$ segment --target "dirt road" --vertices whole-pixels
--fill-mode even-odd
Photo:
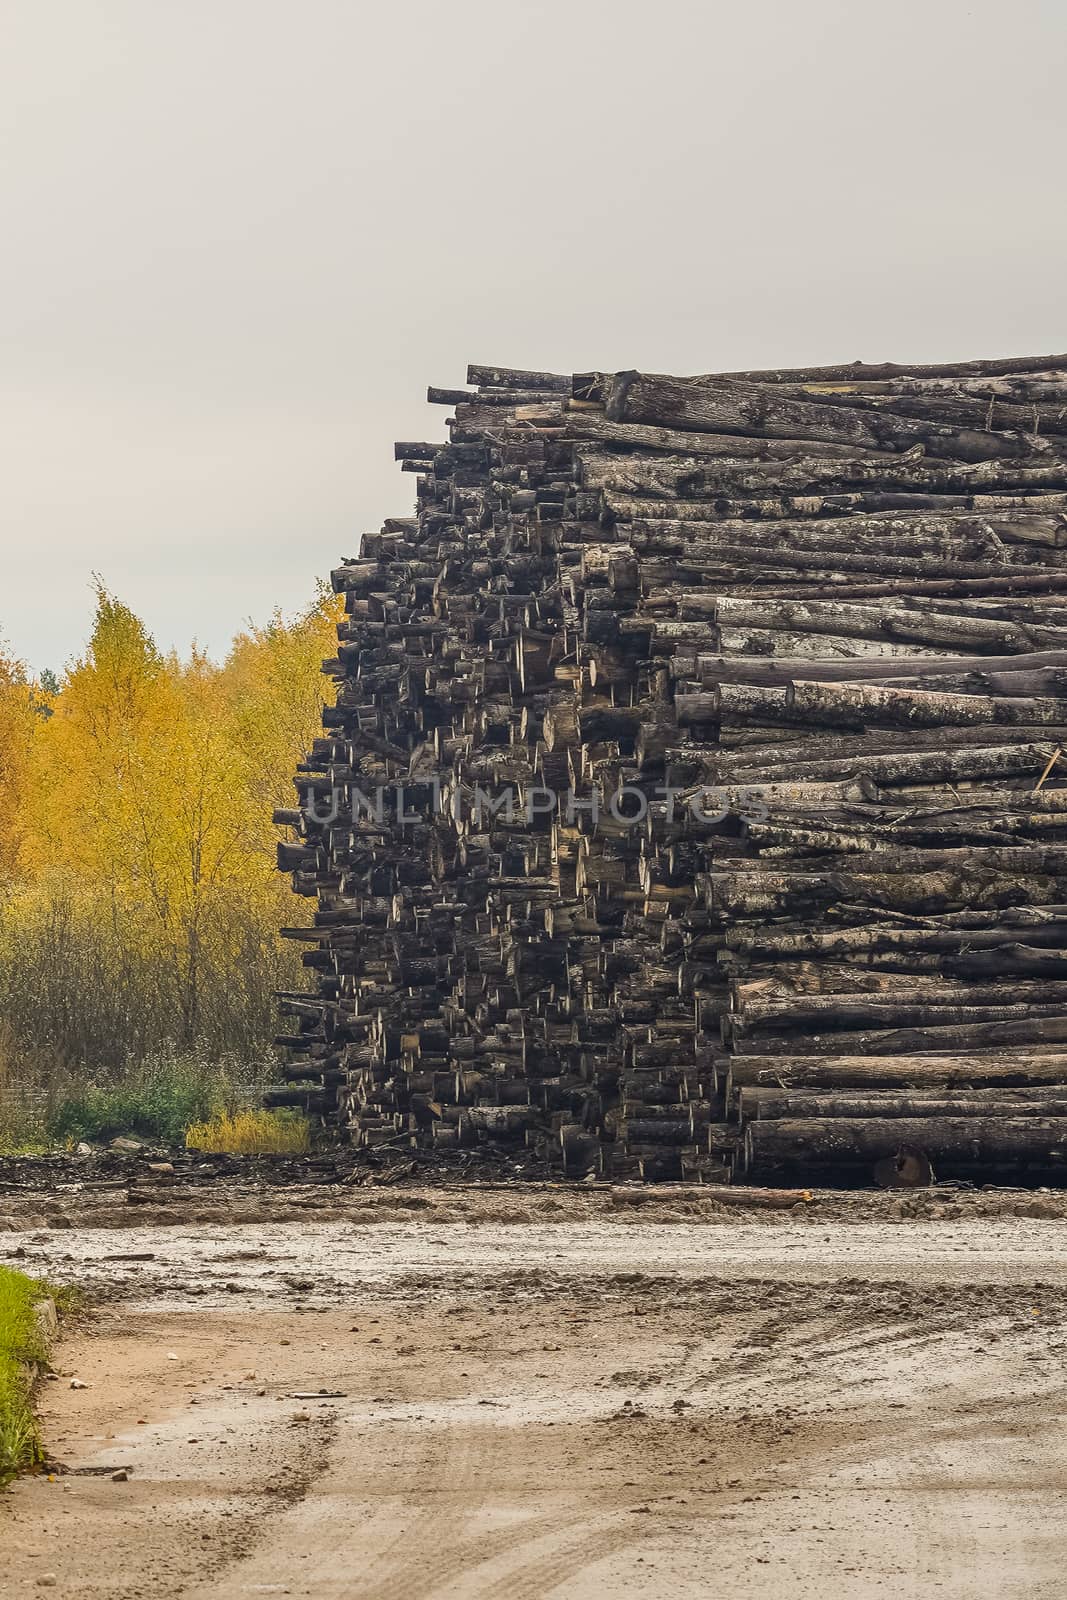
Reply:
[[[657,1214],[501,1221],[498,1201],[417,1221],[401,1204],[375,1220],[144,1223],[134,1207],[125,1226],[14,1228],[0,1235],[0,1256],[87,1285],[102,1303],[56,1355],[61,1376],[41,1391],[49,1450],[70,1471],[21,1484],[0,1502],[1,1593],[24,1595],[54,1575],[56,1595],[231,1600],[256,1594],[394,1600],[740,1596],[772,1600],[860,1600],[889,1595],[1061,1597],[1065,1562],[1067,1271],[1064,1222],[1017,1216],[880,1221],[654,1219]]]

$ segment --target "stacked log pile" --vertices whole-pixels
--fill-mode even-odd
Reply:
[[[472,366],[467,390],[429,392],[451,411],[449,443],[399,443],[395,453],[417,482],[417,515],[388,521],[332,577],[346,604],[322,736],[300,769],[279,864],[318,905],[303,960],[317,975],[317,993],[287,995],[290,1084],[273,1098],[311,1110],[358,1142],[531,1149],[564,1175],[707,1180],[916,1182],[933,1175],[1062,1183],[1067,1163],[1067,356],[933,368],[853,367],[679,378],[634,373],[563,375]]]

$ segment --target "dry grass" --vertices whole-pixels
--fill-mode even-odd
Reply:
[[[245,1110],[231,1114],[223,1112],[209,1120],[191,1125],[186,1132],[186,1147],[212,1153],[249,1154],[301,1154],[309,1149],[309,1126],[306,1120],[291,1113],[256,1110]]]

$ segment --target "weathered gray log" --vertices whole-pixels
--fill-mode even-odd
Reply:
[[[767,721],[812,723],[830,727],[857,728],[865,726],[887,727],[1040,724],[1062,724],[1067,716],[1067,700],[1051,696],[1000,696],[846,683],[828,683],[797,678],[783,687],[723,683],[697,693],[676,695],[675,712],[679,727],[719,721],[723,715]]]
[[[974,937],[969,940],[967,953],[942,957],[941,965],[946,974],[960,974],[970,976],[1000,976],[1007,972],[1029,976],[1059,977],[1067,975],[1067,930],[1063,931],[1058,947],[1049,949],[1039,948],[1032,944],[1012,943],[984,949],[976,949]]]
[[[794,715],[831,726],[950,727],[971,724],[1062,723],[1067,707],[1063,700],[1053,697],[1007,697],[949,693],[936,690],[899,689],[845,684],[827,684],[796,679],[784,691],[787,707]]]
[[[725,712],[720,720],[718,738],[682,741],[668,723],[655,730],[643,725],[634,747],[640,766],[661,765],[684,782],[755,783],[793,773],[805,782],[839,778],[863,771],[877,778],[881,772],[883,784],[945,782],[944,778],[917,777],[896,779],[885,776],[894,769],[881,764],[883,757],[904,764],[925,763],[933,771],[929,756],[943,756],[947,746],[959,760],[978,750],[1044,747],[1048,753],[1037,765],[1037,779],[1056,750],[1067,748],[1067,725],[1013,724],[954,726],[949,737],[938,727],[905,729],[809,727],[801,723],[753,718],[750,723]],[[723,740],[723,734],[739,736],[736,748]],[[879,796],[886,805],[895,798],[887,793]],[[830,763],[842,764],[836,775]],[[650,732],[657,735],[650,741],[644,736]]]
[[[860,996],[870,1000],[938,1001],[942,997],[973,996],[976,1004],[984,1000],[1030,996],[1043,989],[1041,984],[1030,983],[1017,988],[1015,979],[970,983],[948,978],[942,968],[943,957],[937,956],[930,965],[917,970],[875,967],[841,958],[807,959],[755,968],[751,966],[728,978],[727,989],[730,1007],[741,1013],[754,1006],[802,1003],[809,998]],[[692,942],[693,954],[712,952],[731,966],[729,952],[710,939]],[[1058,954],[1035,950],[1034,954]]]
[[[736,989],[729,1018],[733,1031],[740,1036],[757,1031],[781,1031],[796,1027],[814,1031],[820,1027],[840,1028],[865,1026],[896,1027],[1002,1020],[1025,1014],[1041,1014],[1042,1007],[1067,1003],[1067,983],[1047,979],[1029,983],[1019,980],[1004,984],[965,984],[946,980],[932,982],[920,989],[877,990],[872,976],[872,990],[864,994],[831,992],[771,996],[767,998],[742,998]]]
[[[1067,384],[1062,373],[1049,370],[984,376],[974,375],[957,377],[912,375],[877,379],[858,379],[839,387],[865,393],[933,394],[972,395],[987,401],[993,396],[1020,401],[1041,400],[1067,400]]]
[[[722,682],[782,686],[796,679],[824,682],[882,680],[897,681],[893,669],[878,661],[846,661],[818,660],[810,657],[769,659],[765,657],[731,658],[709,653],[692,657],[692,675],[706,687]],[[919,680],[970,673],[1030,672],[1048,668],[1067,669],[1067,651],[1043,651],[997,657],[950,656],[912,658],[907,669],[908,678]],[[676,654],[674,671],[689,670],[687,659]]]
[[[849,454],[845,446],[817,450],[803,441],[769,441],[633,427],[632,435],[659,432],[656,451],[621,454],[587,445],[576,452],[577,473],[584,488],[670,503],[747,495],[762,499],[777,495],[811,495],[828,488],[843,492],[854,514],[839,529],[856,520],[854,495],[857,489],[970,496],[1010,492],[1055,492],[1067,489],[1067,461],[1044,464],[992,461],[970,465],[928,458],[920,447],[900,455],[884,452],[867,455]],[[1037,515],[1000,519],[991,525],[1000,538],[1061,548],[1067,543],[1055,517]],[[632,438],[621,426],[598,419],[600,429],[618,443]],[[976,518],[952,513],[978,531]],[[916,519],[923,526],[930,520],[923,515]]]
[[[798,439],[772,439],[734,434],[696,433],[674,428],[612,421],[598,410],[570,411],[559,418],[544,419],[543,431],[561,439],[621,448],[626,453],[637,450],[710,459],[721,458],[776,461],[811,456],[811,441]],[[857,454],[851,445],[822,442],[818,454],[847,463]],[[515,413],[519,424],[539,424],[543,418],[532,414],[535,408],[520,406]],[[885,451],[884,460],[895,463],[903,458]],[[1025,473],[1043,470],[1021,465],[1018,470]],[[453,433],[453,438],[465,435],[462,429]],[[1044,486],[1044,479],[1037,479],[1037,486]]]
[[[1061,404],[1035,399],[1028,404],[990,394],[980,397],[943,390],[936,392],[908,392],[902,389],[892,389],[879,393],[866,389],[845,390],[812,384],[776,385],[776,392],[793,399],[808,400],[827,406],[840,406],[926,420],[949,427],[1048,434],[1063,434],[1066,414]]]
[[[919,645],[912,641],[891,640],[883,636],[807,632],[745,626],[699,624],[657,620],[652,626],[655,645],[678,642],[706,647],[713,646],[722,653],[749,657],[755,652],[767,657],[793,657],[802,652],[815,661],[836,661],[877,662],[882,675],[911,665],[915,660],[937,655],[940,647]]]
[[[967,866],[916,873],[907,866],[901,872],[863,873],[860,861],[851,871],[764,871],[742,868],[711,873],[697,880],[706,909],[720,923],[818,912],[836,903],[914,916],[943,913],[978,904],[1027,903],[1036,906],[1058,903],[1067,882],[1058,875],[1039,875],[1021,878],[994,870],[986,871]]]
[[[513,390],[541,390],[571,394],[572,376],[547,372],[474,364],[468,364],[466,380],[468,384]]]
[[[301,1109],[309,1113],[321,1113],[327,1110],[335,1103],[336,1095],[331,1089],[324,1089],[320,1083],[309,1081],[303,1084],[294,1084],[283,1087],[274,1087],[264,1090],[264,1103],[270,1108],[294,1108]]]
[[[680,695],[675,698],[675,714],[679,727],[707,721],[718,721],[723,714],[761,721],[787,718],[791,708],[788,688],[769,688],[744,684],[727,684],[697,695]]]
[[[715,433],[748,433],[850,444],[862,450],[892,449],[905,450],[920,443],[933,455],[973,461],[1036,455],[1040,442],[1025,435],[959,430],[928,422],[779,398],[772,388],[734,379],[680,379],[629,372],[615,376],[606,404],[606,414],[612,421],[635,421]]]
[[[819,1045],[832,1053],[838,1040],[844,1050],[860,1049],[869,1035],[878,1048],[893,1049],[885,1036],[894,1033],[902,1037],[904,1049],[934,1048],[943,1039],[950,1046],[956,1041],[946,1036],[949,1029],[989,1028],[1023,1024],[1029,1026],[1062,1019],[1063,1002],[974,1007],[908,1006],[874,1002],[857,1003],[842,1005],[832,1012],[797,1005],[793,1014],[778,1013],[772,1016],[748,1024],[724,1015],[722,1022],[723,1035],[739,1053],[748,1050],[786,1054],[801,1052]]]
[[[951,694],[1018,698],[1055,696],[1061,699],[1067,698],[1067,669],[1046,668],[1032,671],[975,671],[957,674],[941,674],[934,679],[918,674],[895,676],[868,680],[872,687],[913,689],[926,688]]]
[[[1060,746],[1044,742],[911,752],[874,756],[864,760],[856,756],[826,759],[804,764],[796,776],[806,782],[839,781],[861,776],[888,787],[938,784],[1030,774],[1036,779]],[[719,781],[756,784],[776,776],[776,764],[762,764],[753,760],[742,761],[719,762]]]
[[[715,602],[715,620],[722,626],[764,628],[779,631],[797,631],[900,641],[937,648],[967,646],[971,648],[1030,651],[1043,647],[1067,648],[1067,628],[1050,628],[1038,624],[1021,625],[982,616],[965,616],[937,612],[923,604],[874,606],[814,600],[794,601],[753,599],[722,596]]]
[[[972,560],[1007,563],[1006,547],[995,531],[995,524],[1006,528],[1013,512],[1046,524],[1067,506],[1067,490],[1061,487],[1002,489],[990,494],[971,492],[928,492],[909,487],[902,490],[870,487],[842,489],[832,486],[824,493],[775,493],[776,485],[768,482],[761,499],[739,493],[667,502],[649,495],[627,494],[605,487],[582,498],[582,505],[616,528],[616,535],[629,530],[644,550],[668,549],[682,536],[679,530],[687,527],[711,552],[717,542],[744,541],[746,528],[756,535],[770,533],[772,545],[786,524],[820,523],[836,519],[839,534],[854,516],[859,534],[879,532],[874,520],[892,517],[901,529],[923,518],[934,521],[955,516],[978,525],[972,532],[984,531]],[[1027,541],[1011,541],[1013,562],[1028,563],[1033,557],[1024,547]],[[815,540],[815,549],[832,547],[832,538]],[[943,555],[943,541],[933,540],[933,555]],[[866,550],[869,540],[858,537],[858,548]],[[1058,555],[1050,557],[1051,565],[1061,565]],[[1050,475],[1059,486],[1061,471]],[[872,551],[877,554],[877,537]]]
[[[871,1055],[824,1055],[781,1057],[757,1056],[724,1058],[721,1070],[724,1088],[732,1095],[742,1088],[767,1086],[779,1089],[864,1090],[963,1088],[1026,1089],[1038,1086],[1067,1086],[1067,1053],[1051,1047],[1046,1051],[976,1049],[963,1054],[901,1054],[882,1057]]]
[[[1067,1016],[1038,1014],[1030,1018],[914,1027],[794,1034],[779,1038],[765,1034],[756,1039],[734,1039],[734,1049],[739,1054],[779,1054],[785,1059],[792,1055],[806,1055],[818,1050],[848,1054],[884,1055],[897,1053],[911,1055],[942,1052],[948,1054],[1005,1047],[1046,1045],[1059,1048],[1067,1043]]]
[[[964,379],[1001,376],[1007,374],[1041,374],[1067,371],[1067,354],[973,360],[949,364],[929,364],[867,363],[860,361],[832,366],[738,372],[727,373],[722,376],[762,383],[826,382],[831,383],[895,379],[920,378]]]
[[[759,533],[758,527],[699,521],[691,514],[676,521],[640,519],[639,508],[627,530],[634,549],[641,556],[676,557],[680,568],[699,574],[704,582],[736,583],[738,569],[747,570],[746,583],[826,581],[836,586],[871,578],[927,580],[991,579],[1000,589],[1009,589],[1014,582],[1037,581],[1045,590],[1062,589],[1067,571],[1057,564],[1035,574],[1033,563],[960,558],[949,554],[924,556],[920,546],[913,554],[884,554],[858,541],[851,550],[805,549],[779,538],[762,542],[750,535]],[[800,514],[795,507],[777,505],[764,507],[765,516],[793,520]]]
[[[776,1120],[750,1122],[745,1130],[745,1164],[748,1171],[765,1175],[815,1171],[853,1178],[873,1173],[875,1164],[903,1152],[918,1152],[930,1162],[937,1177],[1001,1178],[1009,1175],[1032,1180],[1063,1180],[1067,1175],[1067,1118],[1037,1116],[1014,1118],[904,1118]]]
[[[1067,907],[1049,905],[1042,908],[1007,908],[986,913],[993,926],[983,926],[976,915],[969,925],[956,928],[929,923],[924,926],[865,925],[846,929],[776,930],[772,928],[754,929],[739,926],[728,930],[724,939],[727,947],[782,961],[791,961],[806,955],[828,960],[836,956],[867,955],[898,950],[956,953],[965,950],[1012,950],[1019,938],[1019,928],[1024,926],[1027,946],[1050,944],[1056,950],[1067,947]],[[1017,920],[1024,910],[1032,920],[1024,923]]]
[[[741,1088],[738,1097],[738,1113],[741,1120],[804,1120],[814,1118],[933,1118],[1067,1117],[1067,1084],[1050,1088],[1031,1085],[1019,1090],[997,1088],[925,1091],[905,1088],[858,1091],[785,1090],[768,1087]]]
[[[701,1186],[700,1199],[735,1209],[782,1210],[811,1203],[814,1196],[806,1189],[768,1189],[741,1184],[727,1186],[708,1184]],[[639,1205],[643,1199],[641,1193],[630,1187],[620,1185],[612,1188],[612,1197],[620,1206]],[[679,1186],[676,1191],[670,1184],[664,1184],[656,1191],[659,1198],[693,1199],[692,1189]]]

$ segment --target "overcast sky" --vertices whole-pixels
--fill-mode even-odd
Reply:
[[[4,0],[0,76],[4,242],[0,260],[0,540],[0,632],[34,667],[59,666],[85,641],[93,570],[145,617],[163,647],[201,642],[220,654],[244,619],[298,606],[365,529],[410,511],[412,484],[391,461],[394,438],[443,436],[444,410],[425,406],[426,384],[458,385],[470,360],[563,370],[634,367],[680,372],[863,359],[946,359],[1067,349],[1065,159],[1067,10],[1060,0],[749,0],[610,0],[407,0],[404,5],[302,0]]]

